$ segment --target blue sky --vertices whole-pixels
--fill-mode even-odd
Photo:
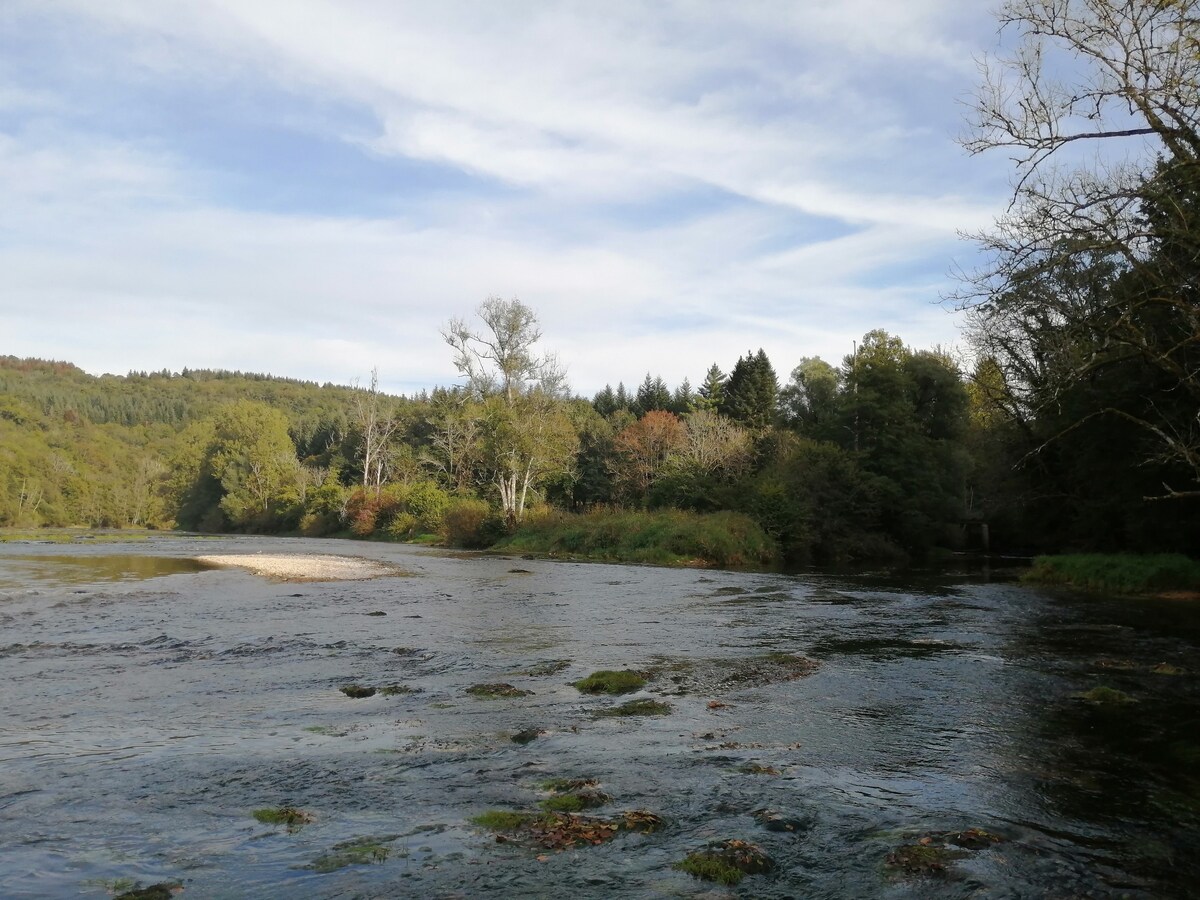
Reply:
[[[884,328],[917,347],[957,344],[959,318],[940,303],[955,267],[970,267],[975,249],[957,235],[985,227],[1006,204],[1009,167],[1003,158],[969,158],[955,143],[977,75],[975,58],[995,48],[996,26],[985,5],[951,0],[723,3],[377,2],[373,0],[6,0],[0,14],[0,353],[70,360],[92,372],[216,367],[348,383],[378,367],[383,387],[403,393],[454,381],[451,353],[438,334],[450,316],[467,316],[488,296],[518,297],[539,312],[546,349],[559,353],[575,390],[591,395],[606,382],[636,384],[647,371],[696,384],[713,361],[727,371],[745,351],[764,348],[783,380],[804,355],[837,361],[867,329]]]

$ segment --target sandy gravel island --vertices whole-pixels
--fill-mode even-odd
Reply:
[[[283,580],[296,581],[360,580],[389,575],[405,574],[401,569],[385,563],[361,558],[329,555],[308,554],[275,555],[253,554],[238,555],[237,554],[196,556],[197,561],[211,566],[243,568],[257,575]]]

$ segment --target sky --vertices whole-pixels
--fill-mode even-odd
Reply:
[[[960,318],[942,299],[976,260],[974,244],[959,235],[983,230],[1006,206],[1011,165],[1004,158],[969,157],[958,144],[982,56],[999,40],[988,4],[953,0],[791,0],[787,2],[484,2],[368,0],[5,0],[0,5],[0,354],[67,360],[92,373],[221,368],[343,384],[366,381],[375,367],[383,390],[406,394],[457,381],[450,350],[440,335],[450,317],[470,318],[486,297],[518,298],[540,316],[543,350],[557,352],[575,392],[590,396],[607,383],[634,386],[648,373],[697,385],[713,362],[726,372],[745,354],[763,347],[783,382],[803,356],[838,362],[867,330],[882,327],[914,347],[961,347]]]

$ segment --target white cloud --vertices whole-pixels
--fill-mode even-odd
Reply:
[[[837,359],[867,328],[886,326],[916,345],[953,340],[953,320],[933,304],[955,248],[953,232],[981,227],[995,209],[991,189],[948,183],[943,162],[956,154],[939,125],[905,100],[915,85],[959,79],[970,55],[957,31],[968,14],[949,0],[895,2],[595,5],[211,0],[206,3],[62,0],[55,4],[21,3],[13,21],[31,22],[46,14],[98,38],[111,56],[45,61],[102,80],[108,63],[125,82],[165,92],[184,87],[247,103],[268,89],[309,103],[304,127],[386,160],[420,160],[474,175],[495,189],[398,196],[394,218],[367,211],[277,211],[210,191],[216,173],[194,163],[175,134],[104,133],[98,109],[71,125],[74,98],[26,83],[0,88],[0,110],[36,111],[41,118],[0,133],[1,325],[12,353],[71,358],[88,368],[113,370],[219,366],[338,381],[361,377],[377,363],[386,382],[406,388],[449,381],[455,376],[437,330],[450,315],[467,313],[489,294],[520,297],[541,312],[548,345],[559,349],[582,391],[652,370],[676,381],[763,345],[783,377],[801,355]],[[358,110],[369,124],[350,128],[323,109]],[[286,123],[288,113],[264,107],[263,120]]]

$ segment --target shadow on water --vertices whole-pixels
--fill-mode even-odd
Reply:
[[[1042,751],[1025,761],[1049,813],[1058,820],[1086,823],[1079,837],[1089,848],[1093,875],[1111,887],[1149,891],[1164,896],[1200,896],[1200,680],[1197,675],[1200,611],[1192,604],[1152,599],[1130,600],[1064,593],[1053,596],[1018,634],[1013,649],[1020,658],[1061,673],[1062,681],[1028,698],[1030,709],[1040,713],[1032,718],[1030,743]]]
[[[1200,879],[1199,609],[1039,593],[989,576],[735,573],[527,561],[460,555],[389,545],[355,544],[355,552],[399,565],[415,577],[287,585],[228,570],[203,574],[183,556],[193,552],[346,552],[340,542],[230,538],[193,547],[179,538],[119,554],[92,550],[0,553],[3,691],[0,695],[0,892],[4,897],[105,897],[132,883],[181,883],[188,898],[265,897],[675,896],[969,898],[1194,896]],[[690,856],[708,865],[740,856],[755,870],[734,888],[716,885],[673,867]],[[573,686],[602,669],[626,673],[629,693],[589,694]]]

